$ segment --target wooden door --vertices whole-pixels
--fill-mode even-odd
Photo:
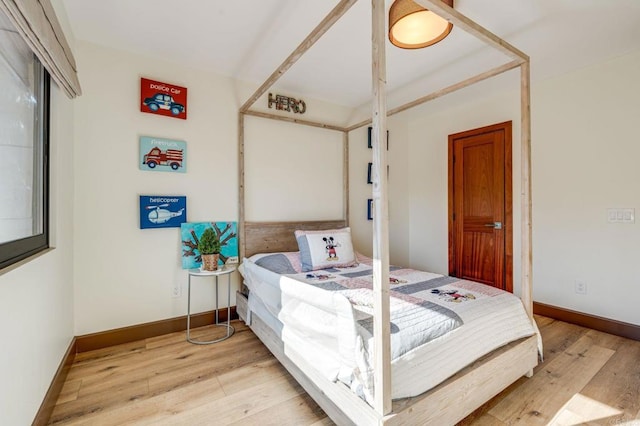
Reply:
[[[513,292],[512,247],[512,191],[511,168],[511,121],[455,134],[449,136],[449,275],[484,283],[508,291]]]

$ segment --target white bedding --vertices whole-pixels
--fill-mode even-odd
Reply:
[[[392,398],[397,399],[419,395],[440,383],[480,357],[512,341],[538,332],[526,314],[519,299],[511,294],[477,283],[404,268],[395,268],[391,270],[392,372]],[[337,268],[300,274],[295,253],[276,256],[272,254],[256,255],[244,260],[240,270],[249,289],[248,319],[253,311],[280,335],[286,350],[293,350],[312,364],[328,379],[342,381],[368,402],[372,401],[373,384],[371,319],[370,260],[361,257],[359,266],[348,268]],[[273,272],[258,264],[269,267],[285,274]]]

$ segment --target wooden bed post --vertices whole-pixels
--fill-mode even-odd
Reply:
[[[244,118],[245,114],[243,112],[239,112],[238,117],[238,186],[239,208],[238,233],[240,242],[239,251],[239,261],[242,262],[245,256],[246,249],[245,228],[245,197],[244,154]]]
[[[345,129],[343,132],[343,217],[348,227],[349,225],[349,161],[349,134]]]
[[[373,189],[372,197],[374,206],[373,231],[373,278],[374,330],[374,408],[381,417],[391,412],[392,407],[391,400],[390,327],[389,263],[388,206],[386,170],[387,159],[386,144],[386,100],[385,11],[384,0],[372,0],[372,86],[373,95],[372,114],[373,120],[372,137],[373,159],[372,171]]]
[[[532,272],[532,200],[531,189],[532,185],[531,178],[531,130],[530,107],[530,62],[527,61],[521,64],[521,211],[521,227],[522,231],[521,244],[521,263],[522,279],[521,300],[529,317],[533,320]]]

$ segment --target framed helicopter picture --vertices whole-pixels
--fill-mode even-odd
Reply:
[[[187,221],[186,196],[147,195],[140,195],[140,229],[160,228],[179,227]]]

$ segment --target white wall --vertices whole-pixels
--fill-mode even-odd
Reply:
[[[4,324],[1,334],[3,347],[0,356],[0,423],[8,425],[24,425],[32,422],[56,371],[74,335],[73,324],[73,179],[73,105],[57,87],[52,83],[50,152],[51,180],[50,188],[52,245],[54,249],[45,254],[0,275],[0,323]]]
[[[187,221],[237,221],[237,107],[230,79],[183,67],[177,64],[155,60],[84,43],[77,43],[76,56],[84,95],[76,101],[75,135],[77,142],[74,166],[78,178],[75,183],[76,241],[74,277],[75,287],[75,330],[78,335],[174,317],[186,314],[187,296],[187,274],[181,267],[180,228],[139,229],[139,195],[187,195]],[[141,76],[188,88],[188,120],[183,120],[140,112],[139,103]],[[138,167],[139,138],[143,135],[182,140],[187,142],[186,173],[140,171]],[[213,310],[213,280],[197,279],[193,284],[192,312]],[[172,299],[172,288],[177,281],[183,287],[182,297]],[[226,306],[226,285],[220,287],[221,306]],[[232,306],[238,279],[235,273],[232,288]]]
[[[188,221],[238,220],[238,160],[237,151],[238,109],[256,87],[207,72],[86,43],[79,43],[75,51],[84,95],[76,101],[75,137],[77,141],[74,166],[77,179],[75,185],[76,242],[74,275],[75,291],[75,333],[79,335],[185,315],[187,307],[186,272],[181,269],[179,228],[139,230],[138,195],[187,195]],[[247,191],[258,198],[248,197],[247,217],[262,220],[291,220],[290,205],[298,204],[302,209],[296,212],[315,219],[336,219],[342,217],[342,133],[247,116],[245,139],[248,163],[245,179]],[[186,174],[139,171],[138,166],[138,138],[143,135],[187,141],[187,170]],[[188,120],[182,120],[140,112],[138,103],[140,76],[188,88]],[[192,312],[213,310],[214,295],[212,283],[200,278],[193,282]],[[318,184],[327,186],[328,192],[306,190],[300,179],[287,177],[280,167],[286,165],[318,170]],[[293,118],[335,122],[343,108],[305,99],[308,113]],[[235,306],[235,291],[239,282],[239,274],[233,274],[231,304]],[[182,297],[172,298],[172,288],[177,281],[183,286]],[[266,95],[260,98],[254,109],[266,111]],[[221,306],[226,306],[226,285],[220,287]],[[265,197],[266,190],[275,185],[277,192]],[[291,152],[299,152],[302,156],[292,157]]]
[[[537,301],[640,325],[640,312],[636,302],[640,296],[640,273],[637,268],[640,251],[640,167],[640,147],[637,124],[640,113],[640,83],[640,52],[590,67],[540,84],[533,93],[533,137],[534,267],[535,297]],[[636,224],[608,224],[606,208],[636,208]],[[584,280],[587,285],[587,295],[576,295],[574,291],[575,280]]]
[[[343,132],[248,116],[245,120],[245,196],[246,219],[257,221],[314,220],[335,220],[343,217]]]
[[[640,150],[635,122],[640,115],[638,76],[640,72],[640,52],[632,54],[532,85],[533,219],[534,299],[539,302],[640,325],[640,315],[635,302],[640,296],[640,275],[635,267],[640,247],[640,223],[628,225],[606,223],[606,208],[634,208],[640,213],[640,170],[637,166]],[[451,95],[465,102],[460,106],[452,106],[445,100],[417,109],[404,116],[409,129],[409,161],[410,173],[408,195],[410,215],[410,246],[412,266],[447,274],[447,138],[449,134],[513,119],[514,233],[514,289],[519,288],[520,278],[520,180],[520,142],[518,73],[513,71],[502,78],[504,90],[492,96],[475,97],[474,89]],[[585,280],[588,290],[586,295],[577,295],[574,290],[575,280]],[[438,112],[438,105],[445,110]]]

